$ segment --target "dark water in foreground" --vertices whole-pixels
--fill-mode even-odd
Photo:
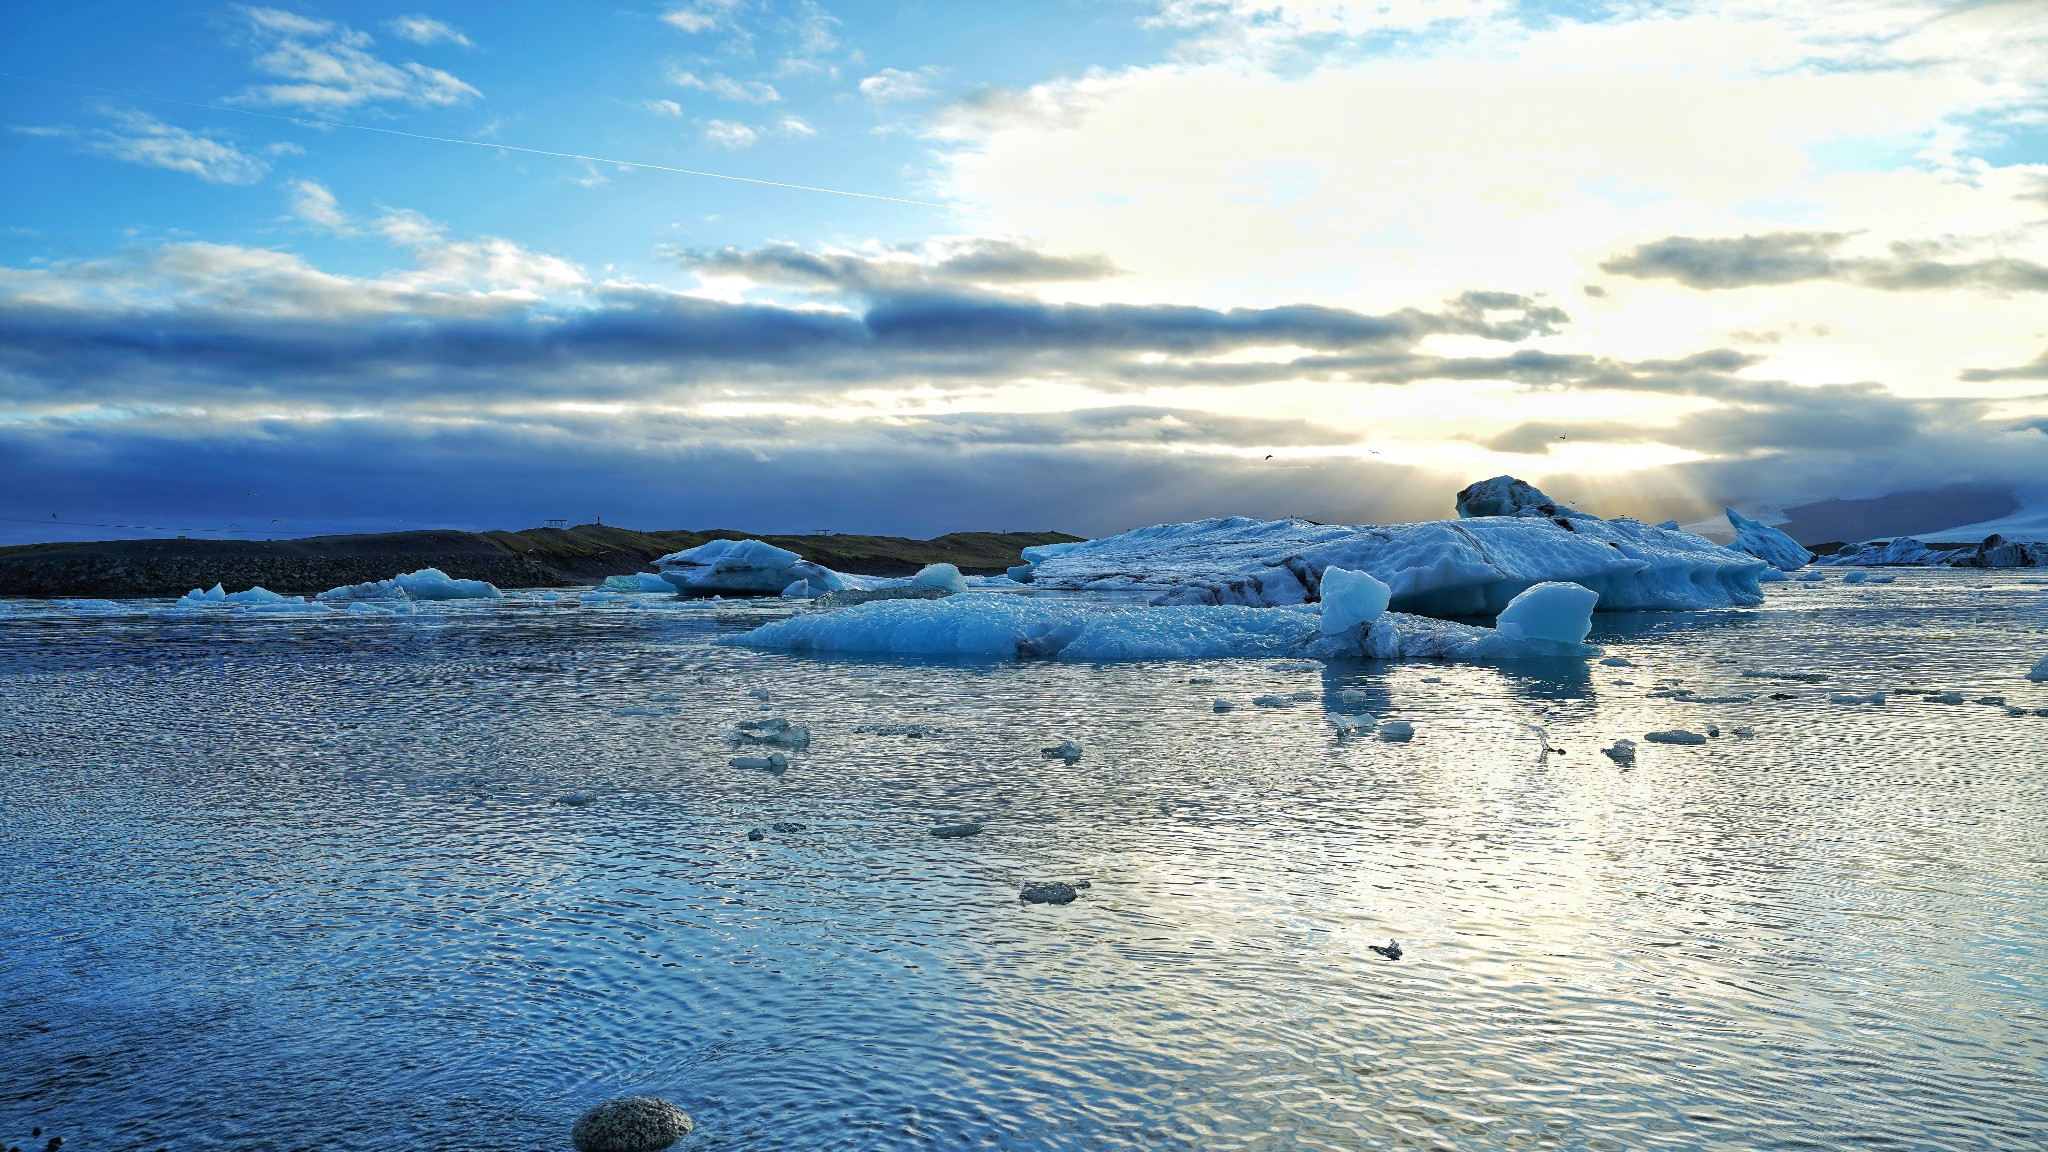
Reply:
[[[699,1121],[684,1149],[2040,1149],[2048,1114],[2048,718],[1896,695],[1882,706],[1828,704],[1827,694],[1912,686],[2048,709],[2048,687],[2021,678],[2048,649],[2048,586],[2010,573],[1909,572],[1891,587],[1777,585],[1754,612],[1600,617],[1594,639],[1635,667],[1298,666],[1272,662],[1092,666],[825,661],[710,646],[778,610],[727,605],[547,606],[524,598],[400,620],[114,615],[14,603],[0,619],[0,1145],[65,1136],[64,1149],[561,1149],[580,1109],[621,1093],[662,1094]],[[730,768],[723,732],[762,714],[810,722],[816,738],[781,777]],[[1628,772],[1596,752],[1617,737],[1713,723],[1726,733],[1700,749],[1646,745]],[[1416,724],[1412,744],[1339,737],[1328,717],[1351,706]],[[1023,883],[1087,878],[1094,885],[1065,908],[1019,904]],[[1754,699],[1708,705],[1648,694],[1671,686]],[[1826,673],[1824,683],[1744,678],[1740,668]],[[979,838],[934,840],[928,827],[982,820]],[[938,726],[923,739],[854,731],[903,722]],[[1086,748],[1071,767],[1037,751],[1067,738]],[[1254,694],[1308,694],[1288,709],[1252,708]],[[1398,963],[1367,951],[1392,936],[1407,950]],[[1543,758],[1532,724],[1565,754]]]

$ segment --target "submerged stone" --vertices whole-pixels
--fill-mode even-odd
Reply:
[[[578,1152],[658,1152],[671,1146],[693,1130],[693,1122],[689,1116],[673,1104],[655,1097],[635,1096],[605,1102],[586,1111],[576,1122],[571,1131],[571,1140]]]

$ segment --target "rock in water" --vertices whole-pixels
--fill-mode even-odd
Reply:
[[[689,1116],[676,1106],[658,1098],[635,1096],[605,1102],[586,1111],[572,1127],[571,1140],[578,1152],[658,1152],[671,1146],[692,1131],[693,1123]]]
[[[1652,731],[1643,738],[1649,742],[1662,744],[1696,746],[1705,744],[1708,738],[1703,735],[1682,729]]]
[[[1636,759],[1636,745],[1632,740],[1620,739],[1612,746],[1602,750],[1604,754],[1616,763],[1624,767],[1632,766]]]
[[[1046,903],[1064,905],[1072,902],[1078,897],[1076,886],[1061,882],[1053,882],[1027,886],[1021,891],[1020,898],[1023,902],[1036,903]]]

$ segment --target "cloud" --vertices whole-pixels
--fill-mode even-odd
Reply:
[[[1852,238],[1844,233],[1790,232],[1714,239],[1673,236],[1637,247],[1631,253],[1600,264],[1602,271],[1639,278],[1668,278],[1689,287],[1710,290],[1831,280],[1887,291],[1923,291],[1965,288],[2026,292],[2048,291],[2048,266],[2010,257],[1946,262],[1926,254],[1943,246],[1894,242],[1888,255],[1877,257],[1840,256],[1836,253]]]
[[[1100,279],[1118,271],[1102,256],[1053,256],[1016,241],[992,238],[968,238],[862,251],[838,249],[815,250],[778,242],[755,249],[688,250],[675,254],[684,267],[712,276],[741,276],[757,283],[826,291],[866,294],[947,285],[1004,285]]]
[[[348,216],[340,209],[337,198],[324,186],[312,180],[298,180],[291,184],[291,208],[294,215],[305,222],[333,231],[347,231],[351,226]]]
[[[731,27],[739,0],[695,0],[695,2],[674,8],[663,14],[661,20],[687,33],[699,34]]]
[[[160,122],[138,111],[112,112],[117,126],[83,132],[68,127],[31,133],[75,138],[84,151],[128,162],[186,173],[212,183],[242,185],[256,182],[270,170],[267,162],[248,154],[227,141]]]
[[[670,72],[668,80],[677,86],[705,92],[730,101],[764,104],[779,102],[782,96],[772,85],[761,81],[740,81],[722,74],[714,74],[706,78],[687,71],[678,70]]]
[[[932,85],[939,73],[939,69],[929,66],[913,71],[886,68],[861,80],[857,86],[863,95],[878,101],[903,100],[928,96],[933,93]]]
[[[253,67],[284,82],[247,88],[237,99],[250,103],[301,107],[330,112],[368,104],[395,102],[423,106],[446,106],[479,97],[481,92],[448,72],[412,62],[393,64],[369,52],[374,40],[367,34],[334,22],[311,19],[277,9],[254,7],[241,9],[249,37],[256,50]]]
[[[778,122],[776,128],[779,134],[792,137],[804,138],[816,136],[818,131],[801,117],[791,115],[781,118]]]
[[[703,137],[709,142],[728,149],[736,150],[750,147],[758,141],[760,135],[755,129],[740,123],[714,119],[704,124]]]
[[[408,15],[399,17],[387,22],[386,26],[393,34],[401,39],[424,46],[445,42],[467,48],[474,46],[467,36],[458,29],[437,19],[423,15]]]
[[[662,99],[641,100],[641,106],[658,115],[673,117],[681,117],[684,113],[683,107],[675,101]]]
[[[1987,382],[2005,380],[2048,379],[2048,352],[2044,352],[2040,357],[2030,363],[2001,369],[1969,369],[1959,373],[1959,378],[1966,382]]]

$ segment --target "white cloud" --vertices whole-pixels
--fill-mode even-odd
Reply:
[[[876,100],[897,100],[926,96],[932,93],[932,84],[940,71],[932,66],[913,71],[886,68],[860,81],[859,90],[863,95]]]
[[[641,100],[641,105],[649,111],[659,115],[671,117],[681,117],[684,113],[682,106],[675,101],[663,99],[653,100]]]
[[[332,22],[315,20],[270,8],[243,8],[248,30],[257,51],[252,66],[284,82],[251,87],[237,98],[247,102],[335,111],[369,103],[400,102],[420,106],[451,105],[480,96],[480,92],[450,73],[413,62],[394,64],[369,52],[373,40],[368,34]]]
[[[704,136],[707,141],[729,149],[740,149],[752,146],[759,139],[759,133],[747,125],[721,120],[711,120],[704,126]]]
[[[308,223],[334,231],[347,231],[351,226],[348,216],[341,210],[337,199],[330,190],[315,181],[299,180],[290,185],[292,211],[295,216]]]
[[[691,72],[676,70],[669,74],[669,81],[678,86],[709,93],[726,100],[765,104],[781,101],[780,93],[771,85],[760,81],[740,81],[721,74],[715,74],[707,78],[700,77]]]
[[[116,112],[117,127],[84,133],[65,128],[30,133],[67,136],[79,139],[84,150],[123,161],[182,172],[212,183],[227,184],[252,184],[269,171],[269,164],[224,140],[165,124],[139,112]]]
[[[795,137],[812,137],[817,135],[817,130],[801,117],[790,115],[782,118],[777,125],[777,131],[783,135]]]
[[[665,22],[687,33],[698,34],[730,27],[735,10],[738,6],[738,0],[695,0],[695,2],[672,9],[659,17]]]
[[[463,47],[474,47],[472,41],[460,30],[440,20],[424,15],[409,15],[399,17],[387,22],[386,26],[396,37],[420,45],[430,45],[443,42],[451,43]]]

